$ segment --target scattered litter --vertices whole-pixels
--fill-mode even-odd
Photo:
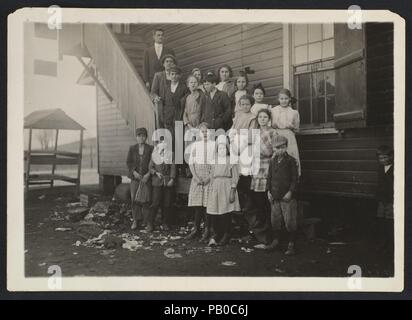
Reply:
[[[277,267],[275,268],[275,272],[280,273],[285,273],[285,270],[281,269]]]
[[[167,248],[164,252],[164,256],[168,258],[174,259],[175,258],[182,258],[182,255],[178,253],[175,253],[175,250],[172,248]]]
[[[42,195],[37,198],[40,200],[42,200],[46,198],[46,196],[44,195]]]
[[[254,249],[250,248],[241,247],[241,250],[245,252],[245,253],[249,253],[254,251]]]
[[[78,222],[84,218],[88,211],[88,208],[86,207],[74,207],[76,208],[72,208],[67,211],[67,215],[65,217],[66,220],[73,222]]]
[[[127,249],[131,251],[137,251],[138,249],[143,247],[142,243],[135,240],[132,240],[124,239],[125,242],[122,244],[122,248]]]
[[[266,245],[264,244],[258,244],[253,247],[256,249],[265,249],[266,247]]]
[[[331,245],[345,245],[348,243],[342,242],[331,242],[327,244]]]
[[[79,247],[81,245],[81,241],[77,240],[79,241],[76,241],[75,246]]]
[[[115,252],[117,250],[113,249],[107,250],[105,249],[101,251],[100,254],[104,256],[109,255],[111,255],[111,256],[109,257],[111,258],[115,257],[113,256],[111,254]]]
[[[64,232],[66,231],[70,231],[73,229],[71,228],[56,228],[55,231],[60,231]]]
[[[329,248],[328,247],[326,253],[328,254],[332,253],[332,250]]]
[[[182,237],[180,236],[170,236],[170,238],[169,239],[173,241],[182,239]]]
[[[167,243],[169,242],[166,240],[159,240],[161,241],[154,240],[156,241],[151,241],[150,244],[152,246],[155,244],[160,244],[162,246]]]
[[[42,264],[41,262],[38,266],[42,267],[46,265],[46,263],[44,261]]]
[[[73,252],[73,255],[78,255],[78,253],[77,252]]]
[[[236,266],[237,264],[236,262],[232,261],[225,261],[221,263],[222,265],[227,266]]]
[[[68,203],[67,202],[66,207],[72,207],[81,206],[81,202],[73,202],[72,203]]]
[[[208,247],[217,246],[216,240],[213,238],[212,238],[209,240]]]

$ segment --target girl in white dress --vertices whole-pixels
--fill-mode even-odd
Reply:
[[[219,245],[224,245],[228,243],[230,239],[231,227],[231,213],[234,211],[240,211],[239,201],[237,191],[237,185],[239,178],[239,174],[238,165],[230,163],[230,159],[228,145],[226,137],[222,135],[218,137],[217,147],[217,151],[215,164],[212,167],[212,179],[210,185],[207,208],[206,211],[212,222],[213,235],[208,245],[216,244],[217,240]]]
[[[211,230],[211,221],[205,215],[205,208],[207,207],[209,192],[212,169],[211,163],[214,163],[215,146],[215,142],[210,139],[210,134],[207,123],[201,123],[198,128],[199,128],[202,140],[192,143],[190,151],[189,166],[192,176],[188,198],[188,207],[194,207],[195,215],[194,227],[191,233],[187,237],[188,239],[192,239],[200,235],[200,227],[203,217],[205,221],[205,226],[201,241],[204,241],[209,238]]]
[[[300,119],[299,114],[297,110],[292,109],[291,105],[292,97],[291,92],[287,89],[281,89],[278,95],[279,105],[271,109],[272,121],[272,126],[280,136],[281,135],[288,139],[288,144],[287,153],[296,159],[298,167],[298,174],[300,177],[301,171],[299,153],[295,133],[298,132],[300,124]]]

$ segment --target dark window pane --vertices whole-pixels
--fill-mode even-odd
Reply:
[[[315,124],[324,123],[325,121],[325,98],[323,97],[319,97],[312,99],[312,122]]]
[[[327,71],[325,74],[325,80],[326,90],[326,94],[334,94],[335,92],[335,72],[333,71]]]
[[[299,99],[306,98],[310,97],[310,74],[304,74],[297,76],[298,80],[298,97]]]
[[[333,116],[335,105],[335,96],[328,96],[327,99],[327,122],[333,122]]]
[[[300,117],[300,120],[301,124],[310,124],[311,122],[310,99],[305,99],[303,100],[299,100],[298,103],[298,109]]]
[[[324,73],[322,72],[312,73],[312,97],[316,97],[319,96],[324,95]]]

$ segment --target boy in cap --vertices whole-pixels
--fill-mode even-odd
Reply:
[[[162,214],[162,218],[163,230],[169,231],[173,220],[172,205],[174,201],[174,190],[176,174],[176,168],[173,162],[173,153],[170,147],[164,139],[159,139],[153,151],[151,160],[149,166],[150,173],[152,174],[152,198],[150,218],[153,225],[159,208],[161,208]]]
[[[288,243],[288,247],[285,253],[287,255],[291,255],[295,254],[295,237],[297,226],[297,204],[295,196],[298,178],[298,172],[296,159],[286,153],[288,142],[287,138],[281,135],[274,135],[272,146],[273,144],[274,155],[270,162],[267,182],[268,198],[271,204],[271,222],[273,234],[273,242],[265,248],[272,250],[278,247],[279,241],[279,234],[281,230],[283,220],[287,232],[289,236]]]
[[[176,66],[176,59],[172,54],[167,54],[162,57],[162,64],[165,70],[160,72],[155,73],[151,87],[151,95],[155,104],[157,104],[158,112],[158,118],[159,128],[164,128],[164,118],[163,120],[164,111],[163,111],[165,103],[166,97],[170,93],[171,89],[171,69]]]
[[[147,132],[146,128],[138,128],[136,131],[136,136],[137,144],[130,146],[127,157],[127,165],[129,172],[128,176],[131,180],[130,186],[132,211],[133,219],[132,230],[136,229],[139,221],[143,220],[150,232],[153,228],[149,216],[150,214],[149,209],[151,198],[151,190],[149,165],[151,158],[153,147],[146,143],[148,133]]]

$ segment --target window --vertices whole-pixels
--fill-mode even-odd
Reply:
[[[301,128],[313,128],[334,127],[333,114],[335,102],[335,82],[334,61],[334,39],[333,24],[295,24],[292,30],[292,56],[294,87],[294,94],[297,99],[297,108],[300,114]]]
[[[57,40],[57,31],[56,29],[52,29],[48,27],[48,24],[44,23],[34,23],[34,31],[35,37],[40,38],[48,39],[53,40]]]
[[[37,75],[41,75],[57,77],[57,63],[52,61],[48,61],[35,59],[34,62],[34,74]]]

